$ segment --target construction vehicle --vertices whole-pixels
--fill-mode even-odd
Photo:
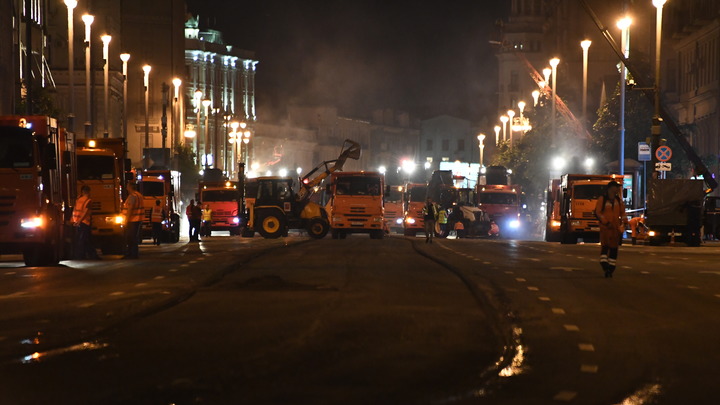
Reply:
[[[0,120],[0,254],[22,253],[26,266],[52,266],[71,256],[73,234],[71,218],[76,196],[75,144],[71,135],[59,129],[54,118],[42,116],[2,116]]]
[[[385,233],[383,196],[384,192],[384,176],[377,172],[335,172],[330,175],[330,181],[327,187],[330,198],[325,208],[328,215],[331,235],[335,239],[344,239],[348,234],[357,233],[368,233],[372,239],[382,239]]]
[[[247,222],[248,231],[256,231],[266,238],[277,238],[287,234],[289,229],[305,229],[311,237],[318,239],[323,238],[328,232],[330,227],[327,213],[320,204],[310,200],[311,196],[320,189],[322,182],[334,172],[341,171],[347,159],[359,160],[361,153],[361,148],[358,143],[350,140],[345,140],[342,150],[337,159],[323,162],[300,179],[297,193],[293,189],[293,179],[286,177],[257,177],[257,194]]]
[[[490,166],[480,171],[476,188],[478,207],[484,211],[497,226],[502,236],[515,237],[527,236],[530,223],[528,219],[527,206],[520,185],[512,184],[512,171],[502,166]]]
[[[645,223],[648,228],[648,242],[652,245],[674,242],[683,242],[689,246],[699,246],[701,242],[701,232],[705,193],[702,180],[666,179],[667,180],[652,179],[648,180],[648,199]]]
[[[90,187],[92,203],[91,207],[93,215],[92,224],[92,235],[94,244],[102,250],[103,254],[122,254],[124,249],[125,219],[122,214],[122,194],[125,183],[126,174],[125,161],[125,140],[121,138],[102,138],[100,139],[80,139],[76,141],[77,167],[77,190],[86,185]]]
[[[244,237],[253,237],[255,232],[252,228],[248,226],[248,220],[250,217],[250,213],[254,208],[256,198],[258,191],[258,183],[256,178],[248,179],[241,175],[240,178],[244,180],[244,201],[241,219],[241,223],[242,229],[240,234]]]
[[[545,236],[545,240],[549,242],[561,242],[561,227],[560,204],[562,198],[560,192],[560,179],[550,179],[548,187],[545,192],[546,207]]]
[[[388,186],[384,197],[384,218],[386,229],[390,232],[402,233],[403,229],[403,208],[402,197],[404,190],[404,186]]]
[[[579,237],[585,241],[592,240],[599,240],[599,221],[595,214],[595,210],[598,199],[605,193],[607,184],[614,180],[623,185],[623,176],[615,175],[566,174],[561,177],[559,189],[560,242],[564,244],[576,244]]]
[[[156,201],[161,201],[160,206],[167,215],[162,224],[161,242],[178,243],[180,235],[180,216],[177,210],[177,197],[180,187],[180,173],[176,171],[157,169],[145,169],[137,175],[138,189],[143,196],[144,219],[142,229],[142,238],[150,238],[152,234],[152,224],[151,220],[152,208],[156,205]]]
[[[221,169],[205,169],[203,177],[199,182],[199,187],[196,200],[199,201],[203,210],[207,205],[212,211],[212,222],[210,232],[215,231],[229,231],[230,235],[239,235],[241,228],[241,221],[243,198],[242,188],[237,181],[231,181],[226,178]]]
[[[404,230],[403,232],[405,236],[415,236],[419,231],[424,233],[424,220],[423,209],[425,206],[428,193],[428,188],[426,184],[418,183],[410,183],[405,186],[405,191],[403,195],[404,220],[403,222]]]
[[[427,196],[442,209],[448,209],[452,207],[458,199],[457,190],[454,184],[455,178],[451,170],[435,170],[432,174],[427,187]]]

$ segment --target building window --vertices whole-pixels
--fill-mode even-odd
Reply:
[[[515,92],[519,91],[519,76],[517,71],[511,71],[510,74],[510,82],[509,86],[508,91]]]
[[[427,139],[426,142],[426,150],[429,151],[433,150],[433,140],[431,139]]]
[[[445,139],[443,140],[442,141],[442,151],[449,151],[449,140]]]
[[[457,151],[464,151],[465,149],[465,140],[463,139],[459,139],[457,145],[458,145],[457,149],[459,150]]]

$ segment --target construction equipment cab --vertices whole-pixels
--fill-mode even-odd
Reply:
[[[293,179],[284,177],[257,177],[257,195],[248,220],[249,231],[256,231],[266,238],[275,238],[286,235],[289,229],[305,229],[312,238],[323,238],[328,232],[330,228],[327,212],[318,204],[310,200],[311,195],[319,190],[323,181],[334,172],[341,170],[347,159],[360,159],[361,149],[359,143],[349,140],[345,140],[342,150],[337,159],[323,162],[300,179],[297,193],[293,188]]]
[[[44,116],[0,116],[0,254],[22,253],[26,266],[37,266],[56,265],[60,260],[71,257],[72,234],[71,216],[75,202],[75,173],[75,143],[69,135],[58,129],[56,119]]]
[[[560,201],[559,211],[560,219],[560,242],[564,244],[575,244],[580,237],[585,241],[590,240],[599,240],[599,221],[594,213],[597,201],[605,192],[607,184],[614,180],[623,185],[622,176],[618,175],[597,175],[575,174],[566,174],[561,177],[559,193]]]
[[[330,228],[333,239],[345,238],[347,234],[356,233],[368,233],[372,239],[382,239],[385,233],[383,196],[384,192],[384,176],[378,172],[336,172],[331,174],[328,186],[330,198],[326,208],[330,221]]]

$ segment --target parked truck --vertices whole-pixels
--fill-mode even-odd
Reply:
[[[122,195],[125,182],[126,171],[125,164],[125,140],[121,138],[103,138],[99,139],[77,139],[77,190],[86,185],[91,188],[93,218],[92,223],[92,235],[95,246],[100,248],[104,254],[122,254],[124,247],[124,235],[125,219],[122,214]]]
[[[71,135],[58,128],[56,119],[44,116],[2,116],[0,120],[0,254],[22,253],[26,266],[44,266],[55,265],[72,255],[72,231],[71,218],[76,196],[75,144]]]
[[[561,242],[561,226],[560,203],[562,199],[560,191],[560,179],[551,179],[545,193],[545,207],[546,211],[545,228],[545,240],[549,242]]]
[[[418,183],[410,183],[405,186],[405,192],[403,195],[404,221],[403,223],[405,236],[415,236],[419,232],[424,232],[424,218],[423,211],[428,193],[428,188],[426,184]]]
[[[377,172],[364,172],[335,172],[330,175],[328,187],[330,198],[325,208],[330,222],[330,231],[333,239],[344,239],[348,234],[357,233],[368,233],[372,239],[382,239],[385,233],[383,196],[384,192],[384,176]]]
[[[662,180],[651,178],[648,182],[648,202],[645,223],[649,229],[648,240],[651,245],[658,245],[670,242],[683,242],[690,246],[699,246],[701,242],[701,232],[705,193],[703,180],[670,179]]]
[[[403,233],[403,206],[402,197],[404,190],[404,186],[391,186],[386,190],[388,191],[384,196],[385,205],[384,208],[384,216],[386,227],[389,232]]]
[[[207,169],[199,183],[197,198],[200,202],[203,209],[207,205],[212,211],[212,218],[211,231],[229,231],[230,235],[239,235],[241,228],[241,221],[243,198],[243,193],[242,188],[237,181],[231,181],[225,177],[220,169]]]
[[[176,171],[157,169],[147,169],[139,173],[137,177],[138,183],[138,189],[143,196],[144,219],[143,223],[142,234],[143,238],[149,238],[152,234],[152,227],[151,218],[152,208],[156,205],[156,201],[160,201],[160,206],[167,215],[162,224],[161,242],[175,243],[179,241],[180,231],[180,216],[177,209],[177,198],[180,188],[180,173]]]

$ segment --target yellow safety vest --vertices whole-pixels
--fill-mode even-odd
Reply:
[[[143,200],[143,196],[137,191],[133,191],[126,199],[123,210],[128,222],[142,222],[144,217]]]
[[[151,216],[151,222],[154,223],[161,223],[163,219],[163,207],[159,206],[154,206],[152,207]]]
[[[91,225],[91,216],[89,211],[90,209],[91,199],[85,195],[81,195],[76,201],[75,206],[73,210],[72,219],[73,224],[81,222],[87,225]]]
[[[206,209],[208,210],[203,210],[202,215],[202,220],[204,221],[208,221],[208,222],[212,220],[212,210],[210,209]]]

